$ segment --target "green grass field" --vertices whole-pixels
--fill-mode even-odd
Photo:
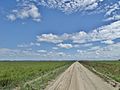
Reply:
[[[106,75],[111,78],[119,82],[120,82],[120,61],[90,61],[92,62],[86,61],[88,62],[79,62],[81,63],[85,66],[89,68],[89,69],[93,68],[99,72],[104,74],[105,75]]]
[[[73,63],[71,62],[0,62],[0,90],[3,89],[9,90],[9,89],[17,87],[24,85],[25,82],[32,80],[36,78],[44,75],[50,72],[52,73],[50,73],[51,74],[51,78],[50,75],[48,76],[50,77],[47,77],[43,78],[41,83],[43,84],[47,82],[49,82],[47,81],[54,77],[61,72],[70,65]],[[56,71],[56,73],[53,73],[50,71],[52,71],[58,68],[62,67],[63,66],[67,66],[63,69],[59,69],[61,70],[59,71],[60,70]]]

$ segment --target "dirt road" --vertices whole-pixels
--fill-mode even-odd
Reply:
[[[99,77],[90,71],[78,62],[76,62],[72,64],[64,73],[60,75],[60,77],[55,80],[56,81],[52,83],[44,90],[117,90],[115,89],[111,86],[108,84],[103,80]]]

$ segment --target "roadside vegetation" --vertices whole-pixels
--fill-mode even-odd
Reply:
[[[8,62],[0,62],[0,90],[13,90],[13,88],[19,88],[19,90],[22,86],[22,90],[24,89],[27,90],[32,90],[34,86],[40,88],[36,90],[40,90],[43,89],[48,82],[49,81],[56,77],[65,70],[68,66],[72,64],[72,62],[61,62],[63,61],[59,62],[31,62],[33,61],[29,62],[24,61],[18,62],[12,62],[6,61]],[[38,78],[39,82],[36,83],[34,80],[35,79]],[[30,84],[29,81],[32,81]],[[25,82],[28,82],[28,85],[27,83]],[[26,83],[26,85],[24,84]],[[25,88],[24,86],[25,85]]]
[[[83,61],[79,62],[91,70],[94,68],[95,70],[113,79],[118,82],[120,82],[120,61],[84,61],[82,62]]]

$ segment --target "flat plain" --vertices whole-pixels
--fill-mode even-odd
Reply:
[[[53,61],[49,62],[51,61],[43,62],[36,62],[38,61],[34,62],[30,61],[29,62],[25,61],[18,61],[20,62],[15,61],[9,62],[11,61],[2,61],[4,62],[0,62],[0,90],[12,90],[13,88],[20,87],[24,86],[24,82],[25,83],[29,81],[33,80],[37,78],[42,77],[40,81],[39,79],[39,84],[41,84],[41,86],[39,85],[40,87],[38,88],[43,88],[48,81],[54,78],[59,74],[65,70],[68,66],[72,64],[72,62],[64,62],[66,61],[57,62]],[[43,76],[48,73],[50,73],[45,77],[44,78]],[[56,70],[55,72],[51,72],[54,71],[56,69],[58,69],[58,70]],[[27,87],[28,88],[29,88],[28,84]],[[61,68],[62,66],[64,68]],[[59,69],[58,68],[59,68],[61,69]]]

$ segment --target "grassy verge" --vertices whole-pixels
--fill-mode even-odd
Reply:
[[[79,62],[81,63],[85,66],[91,70],[93,68],[97,71],[113,79],[118,82],[120,82],[120,61],[87,61],[85,62]]]
[[[54,70],[49,72],[46,74],[42,76],[37,78],[31,82],[25,85],[27,86],[23,87],[22,86],[22,90],[44,90],[45,88],[49,83],[50,82],[53,80],[63,72],[66,70],[67,67],[68,69],[69,65],[64,65],[66,66],[63,66]]]

